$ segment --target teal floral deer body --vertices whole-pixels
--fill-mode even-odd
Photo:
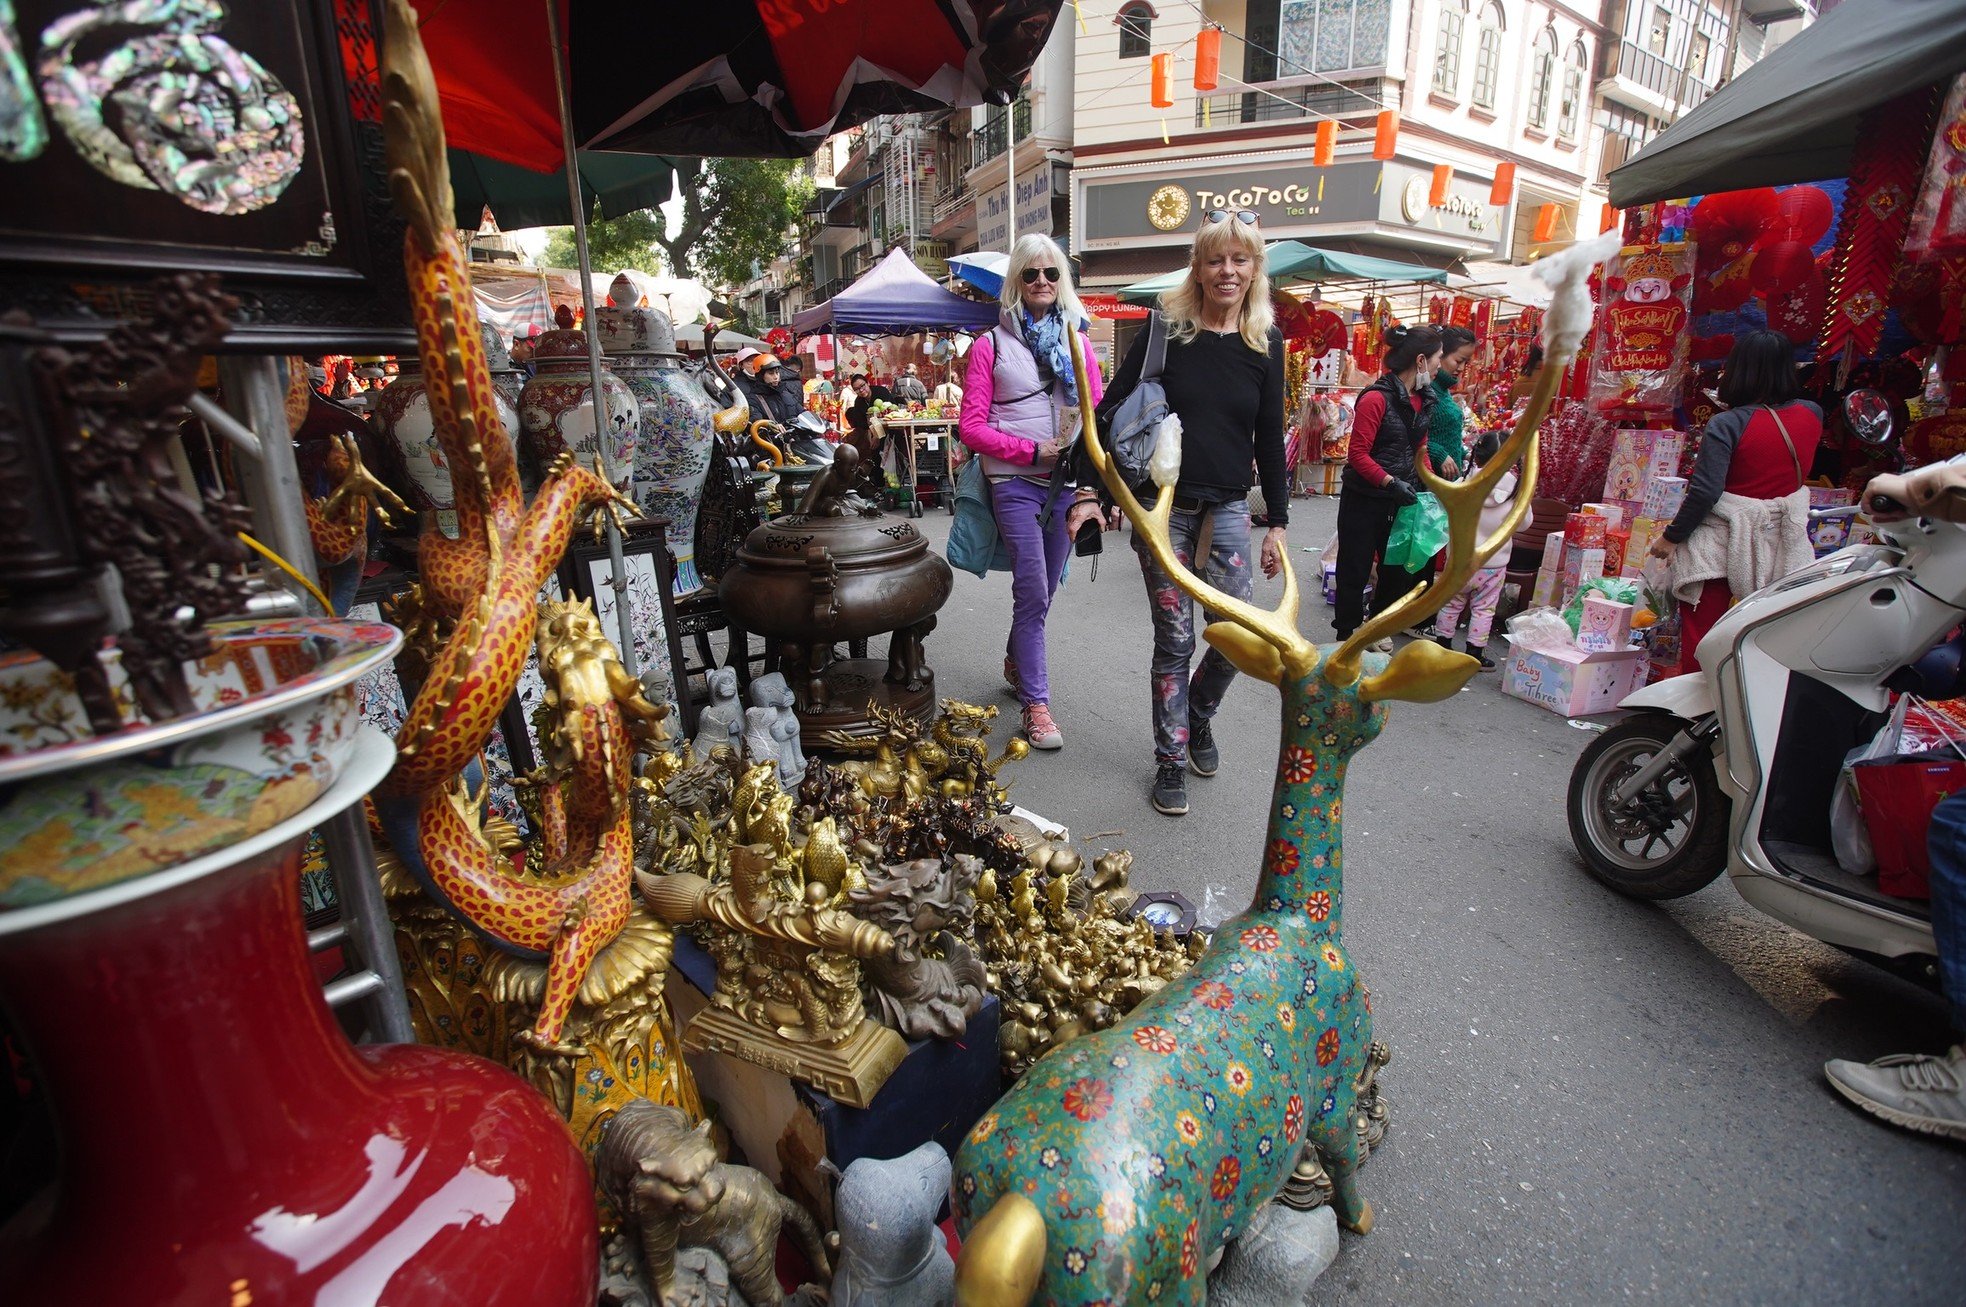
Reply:
[[[1334,1186],[1333,1203],[1341,1223],[1362,1234],[1372,1225],[1372,1209],[1359,1190],[1358,1088],[1372,1038],[1371,999],[1342,947],[1343,786],[1347,763],[1384,727],[1387,700],[1436,701],[1457,692],[1477,668],[1474,660],[1422,640],[1390,658],[1362,652],[1372,642],[1435,612],[1515,530],[1529,503],[1536,472],[1535,431],[1562,369],[1546,368],[1524,417],[1501,452],[1472,480],[1455,486],[1425,478],[1446,507],[1453,527],[1442,577],[1380,614],[1341,645],[1315,646],[1297,631],[1298,587],[1285,559],[1283,603],[1272,613],[1214,591],[1183,565],[1168,546],[1169,487],[1148,511],[1115,476],[1086,411],[1087,447],[1159,565],[1217,616],[1205,636],[1245,673],[1278,686],[1284,696],[1281,747],[1261,870],[1251,909],[1223,924],[1194,968],[1105,1031],[1080,1038],[1048,1054],[974,1127],[958,1156],[954,1201],[965,1244],[959,1266],[959,1301],[971,1304],[1201,1302],[1209,1258],[1282,1188],[1306,1146],[1314,1148]],[[1485,542],[1473,532],[1483,500],[1518,459],[1523,469],[1515,514]]]

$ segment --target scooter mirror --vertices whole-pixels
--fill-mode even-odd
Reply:
[[[1888,400],[1875,389],[1861,388],[1848,393],[1843,402],[1845,419],[1856,437],[1865,444],[1880,447],[1889,443],[1893,434],[1892,414]]]

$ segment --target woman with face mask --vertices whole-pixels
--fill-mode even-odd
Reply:
[[[1442,357],[1430,383],[1435,394],[1428,442],[1432,465],[1442,476],[1459,477],[1467,461],[1464,428],[1464,410],[1451,394],[1463,370],[1472,358],[1479,344],[1479,338],[1469,329],[1458,326],[1441,327]]]
[[[1432,468],[1427,446],[1436,394],[1429,382],[1442,354],[1441,331],[1430,327],[1394,327],[1386,333],[1385,373],[1362,392],[1355,404],[1353,426],[1342,481],[1337,525],[1338,547],[1334,625],[1338,639],[1347,639],[1366,618],[1365,589],[1378,562],[1371,612],[1381,612],[1413,587],[1419,575],[1382,561],[1393,522],[1400,509],[1416,502],[1421,489],[1416,468]],[[1376,647],[1391,650],[1389,638]]]

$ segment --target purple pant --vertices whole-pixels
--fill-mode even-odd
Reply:
[[[1049,485],[1016,478],[991,484],[993,513],[1012,565],[1013,614],[1006,652],[1017,669],[1021,700],[1026,704],[1049,702],[1044,623],[1070,553],[1066,522],[1072,497],[1068,488],[1060,488],[1048,528],[1040,525],[1039,517],[1050,494]]]

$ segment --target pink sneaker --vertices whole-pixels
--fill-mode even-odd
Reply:
[[[1034,703],[1026,706],[1023,711],[1023,727],[1025,735],[1031,747],[1043,750],[1056,750],[1062,748],[1063,740],[1062,734],[1052,717],[1046,703]]]

